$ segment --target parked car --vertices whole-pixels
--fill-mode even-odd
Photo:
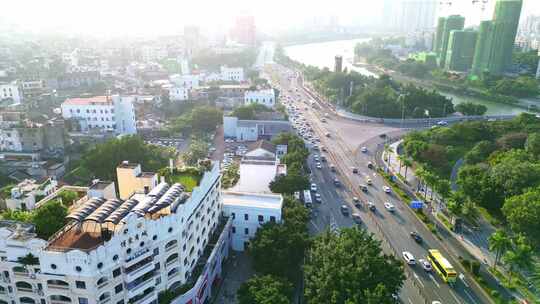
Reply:
[[[310,189],[312,191],[316,192],[317,190],[317,185],[314,183],[312,183]]]

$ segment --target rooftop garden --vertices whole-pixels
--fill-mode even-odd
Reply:
[[[10,220],[33,224],[35,227],[37,236],[46,240],[68,223],[67,222],[66,217],[68,214],[68,209],[60,200],[56,199],[46,203],[39,208],[30,211],[24,210],[7,210],[0,214],[0,219],[5,220]]]
[[[195,187],[199,186],[201,180],[203,176],[204,169],[195,167],[186,167],[182,168],[175,168],[171,171],[168,167],[160,170],[159,175],[164,176],[167,183],[172,184],[177,183],[182,184],[187,192],[192,192]]]

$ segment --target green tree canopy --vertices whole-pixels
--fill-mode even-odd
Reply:
[[[383,254],[380,243],[364,230],[356,228],[345,228],[336,233],[327,231],[317,237],[308,253],[305,268],[305,298],[311,303],[327,303],[331,304],[354,303],[376,303],[387,304],[394,303],[391,294],[399,291],[405,278],[402,263],[393,256]]]
[[[242,284],[237,292],[238,304],[288,304],[292,303],[290,299],[293,291],[292,285],[287,281],[271,275],[266,275],[262,276],[255,276]]]
[[[33,211],[33,217],[32,222],[35,224],[37,233],[40,238],[47,239],[62,228],[67,223],[66,216],[68,215],[67,208],[59,201],[53,200],[38,208]]]
[[[455,110],[467,116],[471,116],[484,115],[487,111],[487,107],[484,105],[478,104],[471,102],[465,102],[459,104],[455,106]]]
[[[518,233],[522,233],[531,239],[531,240],[540,241],[540,188],[534,188],[520,195],[507,198],[502,209],[502,211],[511,227],[514,232]]]

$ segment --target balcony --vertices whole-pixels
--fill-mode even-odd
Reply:
[[[152,291],[146,294],[142,294],[141,296],[137,296],[133,298],[128,301],[129,304],[149,304],[157,300],[157,293],[154,291]]]
[[[155,284],[154,280],[155,276],[154,272],[150,273],[149,273],[142,277],[134,281],[127,284],[128,293],[128,297],[133,297],[140,293],[142,291],[154,286]]]
[[[147,264],[139,268],[128,273],[126,271],[126,280],[129,282],[135,280],[139,277],[146,274],[147,273],[154,270],[155,267],[154,264],[150,263]]]
[[[139,251],[127,257],[126,260],[125,268],[128,268],[133,265],[139,262],[144,259],[152,256],[154,254],[147,248],[144,249]]]
[[[47,288],[50,289],[69,290],[70,289],[69,285],[53,284],[47,284]]]
[[[178,262],[178,257],[175,258],[171,260],[166,263],[166,268],[167,268],[172,265]]]

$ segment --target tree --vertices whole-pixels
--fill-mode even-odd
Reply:
[[[215,107],[203,106],[194,108],[191,114],[192,118],[192,127],[194,132],[199,133],[207,133],[214,132],[217,126],[223,123],[223,113]]]
[[[540,241],[540,188],[537,187],[529,190],[523,194],[507,198],[502,209],[502,211],[513,231],[517,233],[522,233],[535,241]]]
[[[362,229],[354,228],[345,228],[336,233],[327,231],[316,237],[315,241],[308,253],[304,269],[305,277],[305,296],[307,301],[311,303],[327,303],[331,304],[346,303],[375,303],[387,304],[394,303],[391,294],[399,291],[405,278],[402,263],[393,256],[384,254],[380,246],[380,242],[374,239],[372,235]]]
[[[292,281],[296,281],[300,272],[300,265],[304,257],[305,249],[307,248],[309,238],[307,230],[308,213],[306,208],[299,202],[287,197],[284,199],[283,216],[283,223],[279,223],[269,222],[262,225],[257,231],[255,236],[250,244],[249,251],[253,258],[255,270],[261,274],[269,274],[287,278]]]
[[[489,210],[498,211],[502,206],[504,199],[504,193],[491,179],[489,166],[482,164],[476,165],[466,165],[461,168],[458,173],[457,183],[461,191],[472,201]]]
[[[67,206],[71,206],[75,201],[79,199],[77,192],[68,190],[64,190],[58,195],[63,205]]]
[[[208,144],[203,141],[199,140],[195,140],[193,141],[192,141],[188,149],[189,150],[182,154],[182,159],[187,165],[192,166],[197,165],[198,161],[207,157],[209,149]]]
[[[455,110],[467,116],[475,116],[484,115],[487,111],[487,107],[483,105],[479,104],[476,104],[472,102],[466,102],[456,105]]]
[[[260,276],[256,275],[256,276],[243,283],[240,287],[237,292],[238,304],[287,304],[292,303],[290,299],[293,291],[292,285],[287,281],[274,276],[268,275]]]
[[[57,200],[53,200],[38,208],[32,213],[34,213],[32,222],[35,224],[37,234],[40,238],[47,239],[62,228],[67,223],[66,216],[68,215],[67,208],[61,202]]]
[[[393,152],[394,152],[391,146],[387,144],[385,144],[384,147],[384,151],[387,157],[388,164],[390,167],[391,161],[391,157]]]
[[[514,241],[513,248],[506,252],[502,259],[506,264],[509,268],[510,278],[509,278],[511,282],[512,277],[515,273],[517,269],[521,269],[528,268],[532,265],[532,255],[533,251],[531,247],[523,236],[518,236]]]
[[[39,258],[33,255],[32,253],[28,253],[28,254],[22,257],[18,257],[17,260],[18,263],[22,264],[25,268],[28,266],[35,265],[39,265]]]
[[[530,134],[529,134],[525,143],[525,150],[536,158],[540,157],[540,133],[532,133]]]
[[[411,159],[407,158],[406,157],[403,161],[403,164],[405,168],[404,177],[406,181],[407,178],[408,168],[412,167],[413,164]]]
[[[286,175],[280,175],[275,178],[269,185],[270,189],[273,193],[292,194],[297,191],[306,190],[309,186],[309,179],[305,176],[297,174],[291,174],[290,172]]]
[[[506,251],[510,249],[512,244],[510,239],[504,230],[499,229],[490,236],[488,240],[489,242],[489,250],[494,251],[496,255],[495,258],[493,267],[497,267],[501,257],[505,255]]]

